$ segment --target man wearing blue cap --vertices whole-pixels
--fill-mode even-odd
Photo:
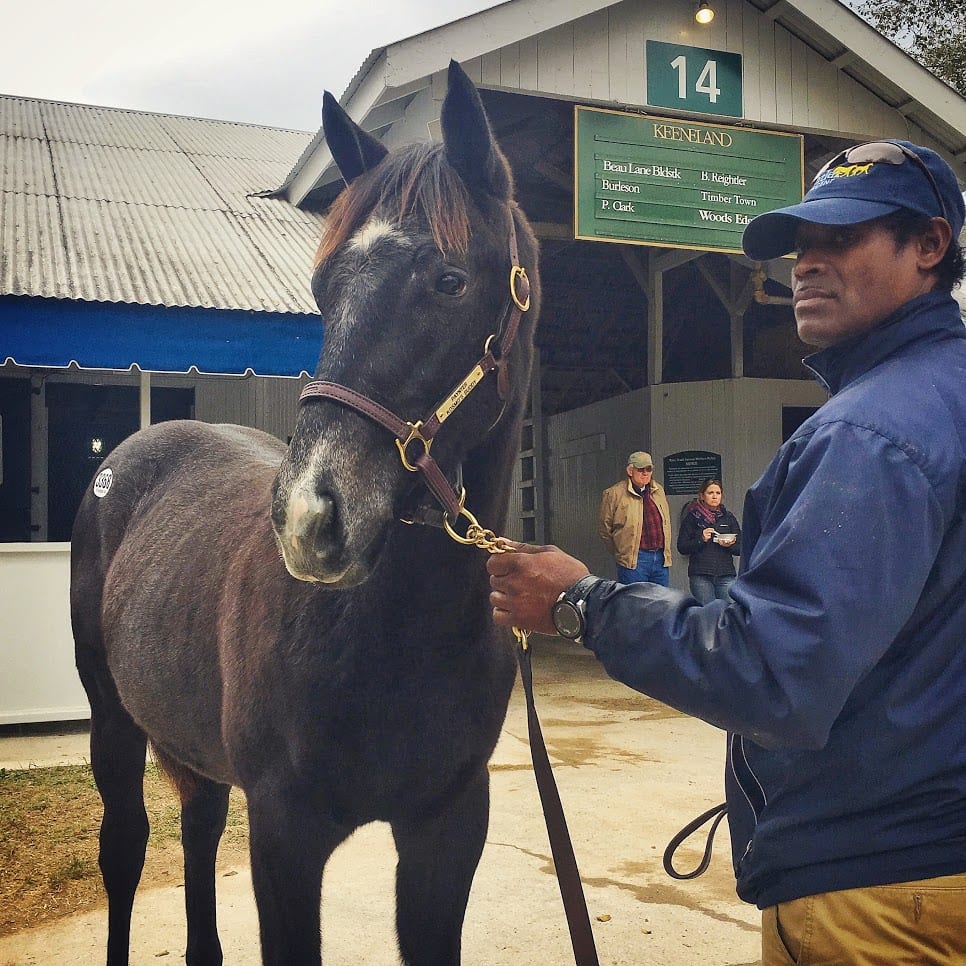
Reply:
[[[848,149],[825,164],[801,203],[756,217],[744,231],[743,248],[756,261],[796,253],[791,290],[799,336],[819,350],[805,361],[830,394],[830,400],[792,435],[746,497],[744,548],[731,600],[699,606],[689,595],[648,584],[619,585],[587,574],[586,566],[553,547],[516,546],[519,552],[490,557],[491,599],[496,623],[569,636],[594,651],[612,677],[730,732],[726,788],[738,894],[762,908],[763,966],[803,963],[864,965],[966,963],[966,331],[951,290],[963,277],[963,196],[953,171],[934,151],[899,140],[873,142]]]

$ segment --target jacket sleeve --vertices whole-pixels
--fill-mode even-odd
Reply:
[[[616,550],[613,538],[612,528],[614,509],[614,502],[610,490],[605,490],[602,495],[598,517],[598,535],[613,556]]]
[[[686,513],[680,523],[677,547],[679,553],[690,556],[700,551],[705,546],[701,535],[703,528],[699,530],[698,523],[690,513]]]
[[[732,602],[715,601],[703,607],[681,592],[645,583],[621,585],[601,580],[588,595],[585,645],[595,653],[612,677],[671,706],[768,747],[821,748],[853,689],[896,640],[920,597],[942,541],[946,523],[935,493],[908,453],[869,429],[838,422],[785,446],[764,476],[772,479],[767,505],[753,506],[758,537],[731,591]],[[860,465],[881,468],[873,486],[863,474],[842,470],[858,461]],[[900,507],[904,525],[877,529],[868,527],[869,519],[894,519]],[[746,531],[755,497],[750,493],[745,514]]]

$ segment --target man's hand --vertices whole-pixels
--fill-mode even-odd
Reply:
[[[554,546],[538,546],[508,541],[513,551],[490,556],[487,563],[491,586],[490,601],[493,608],[493,620],[499,626],[514,626],[538,633],[556,634],[550,612],[553,604],[562,592],[590,571],[584,564]]]

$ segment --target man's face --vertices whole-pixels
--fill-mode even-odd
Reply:
[[[903,304],[934,287],[934,276],[922,270],[920,245],[916,237],[898,249],[894,236],[877,222],[873,221],[849,226],[828,226],[803,222],[797,234],[797,261],[792,273],[793,302],[799,337],[808,345],[823,348],[870,330]]]
[[[639,488],[641,488],[650,483],[653,475],[653,467],[639,468],[628,466],[627,473],[633,484]]]

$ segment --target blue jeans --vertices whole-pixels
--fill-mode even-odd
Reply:
[[[704,575],[690,575],[689,580],[691,594],[700,604],[704,605],[715,599],[730,600],[730,589],[736,578],[731,575],[724,575],[715,577]]]
[[[629,569],[617,564],[617,581],[622,584],[629,584],[639,582],[651,582],[667,587],[669,583],[669,569],[664,564],[664,550],[655,551],[639,550],[636,569]]]

